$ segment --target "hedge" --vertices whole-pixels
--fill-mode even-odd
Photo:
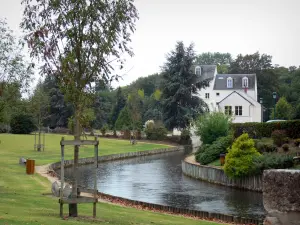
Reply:
[[[233,129],[234,137],[236,138],[243,134],[244,133],[248,133],[249,137],[252,138],[256,138],[254,139],[265,137],[271,137],[272,132],[276,130],[285,130],[286,133],[288,137],[293,138],[300,138],[300,120],[291,120],[289,121],[274,122],[266,123],[259,123],[255,122],[249,123],[235,123],[231,124],[231,128]]]

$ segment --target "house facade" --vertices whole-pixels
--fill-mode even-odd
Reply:
[[[217,67],[214,65],[198,65],[194,67],[194,72],[202,78],[200,79],[211,79],[209,87],[200,90],[199,97],[203,99],[207,104],[211,112],[214,111],[223,112],[227,114],[232,115],[234,123],[255,122],[262,122],[262,116],[261,105],[258,101],[257,85],[257,81],[256,74],[217,74]]]

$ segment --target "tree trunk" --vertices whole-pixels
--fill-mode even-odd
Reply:
[[[74,159],[73,172],[72,191],[72,198],[77,198],[77,190],[78,186],[77,182],[78,172],[78,168],[79,150],[79,146],[74,146]],[[74,139],[76,140],[80,140],[80,136],[81,134],[80,130],[80,125],[78,113],[78,110],[75,110],[75,120]],[[69,204],[69,216],[72,217],[77,217],[78,215],[77,204]]]

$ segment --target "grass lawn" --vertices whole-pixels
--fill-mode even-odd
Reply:
[[[51,184],[47,179],[38,175],[26,175],[25,171],[25,167],[18,164],[19,157],[31,158],[36,160],[36,165],[41,165],[60,160],[60,147],[59,142],[62,135],[47,135],[45,152],[33,152],[34,135],[14,135],[0,134],[0,169],[0,224],[15,224],[22,225],[27,224],[32,225],[41,224],[45,225],[84,224],[117,224],[121,225],[130,224],[165,224],[208,225],[217,225],[218,223],[195,220],[180,217],[145,211],[104,203],[97,203],[97,217],[99,220],[94,222],[90,219],[70,219],[62,220],[59,216],[59,208],[58,199],[48,195],[43,195],[43,193],[51,193]],[[133,151],[138,151],[154,149],[166,147],[162,145],[139,143],[135,146],[130,145],[128,141],[123,141],[108,139],[100,139],[100,154],[102,155]],[[78,208],[79,215],[84,216],[92,216],[92,204],[80,204]],[[87,157],[93,155],[93,151],[83,147],[80,152],[80,157]],[[73,152],[71,147],[66,152],[66,158],[71,159]],[[65,212],[67,212],[67,205],[65,205]],[[72,139],[70,136],[65,139]]]

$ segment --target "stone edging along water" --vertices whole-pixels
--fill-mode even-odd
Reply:
[[[114,202],[121,202],[129,206],[138,206],[148,210],[156,210],[168,213],[174,214],[178,214],[195,217],[202,219],[213,220],[211,219],[220,220],[226,222],[231,222],[241,224],[253,224],[258,225],[262,223],[262,219],[253,219],[223,214],[203,211],[193,210],[184,208],[180,208],[162,205],[144,202],[138,201],[133,200],[111,195],[100,192],[98,192],[99,197],[106,200]],[[102,162],[109,161],[126,159],[136,157],[165,153],[179,151],[184,149],[183,145],[178,147],[166,148],[162,149],[152,150],[147,151],[133,152],[101,156],[98,157],[98,162]],[[61,168],[61,162],[57,162],[49,165],[48,170],[52,170],[52,171],[56,177],[60,176],[54,171]],[[85,158],[79,159],[79,165],[92,164],[94,159],[93,157],[89,158]],[[71,167],[73,163],[73,160],[65,160],[64,167]]]
[[[193,178],[209,182],[226,186],[255,191],[262,192],[263,183],[262,178],[262,176],[256,176],[246,177],[241,179],[237,179],[233,180],[233,179],[227,177],[223,170],[223,169],[215,167],[208,166],[197,164],[190,162],[189,163],[186,159],[182,161],[182,170],[185,175]]]

